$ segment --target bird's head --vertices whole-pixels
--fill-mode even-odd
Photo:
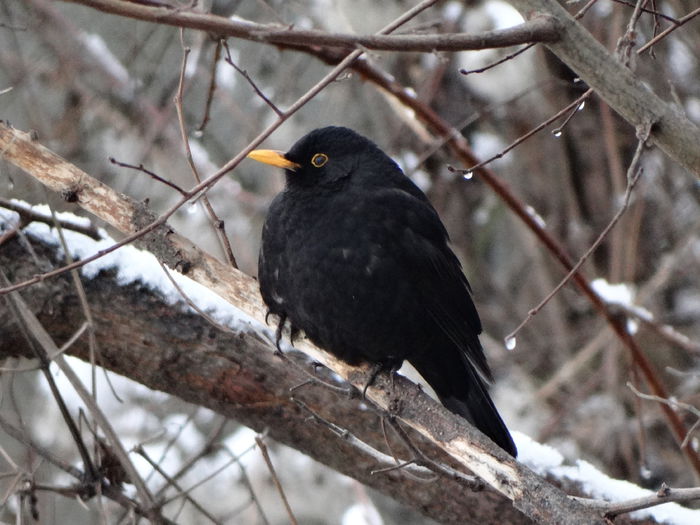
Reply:
[[[255,150],[247,155],[251,159],[285,169],[288,186],[315,186],[334,185],[351,175],[361,166],[363,173],[380,173],[389,165],[396,170],[395,163],[387,156],[370,140],[347,128],[330,126],[314,130],[297,141],[287,153],[273,150]]]

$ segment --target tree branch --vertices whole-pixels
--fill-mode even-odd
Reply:
[[[487,487],[481,491],[470,490],[463,480],[450,474],[450,469],[432,471],[437,478],[431,483],[404,473],[402,468],[382,469],[394,465],[392,457],[382,452],[387,446],[375,411],[360,408],[360,398],[342,395],[317,383],[298,388],[308,377],[301,367],[315,367],[298,352],[286,356],[302,366],[287,366],[253,330],[235,333],[218,330],[197,314],[165,303],[160,295],[139,283],[120,285],[114,272],[104,271],[85,283],[95,323],[102,363],[107,368],[157,390],[164,391],[201,406],[205,406],[288,445],[342,473],[352,477],[441,522],[467,524],[504,523],[530,523],[503,495]],[[430,442],[409,428],[410,440],[425,456],[441,462],[448,458],[440,450],[444,441],[453,441],[455,431],[465,436],[475,433],[460,419],[445,410],[403,377],[397,377],[394,387],[388,379],[379,376],[377,388],[388,393],[402,415],[406,415],[405,405],[416,405],[415,411],[440,434],[440,440]],[[57,343],[71,337],[73,327],[82,322],[82,314],[68,273],[34,286],[25,301]],[[529,516],[541,523],[603,523],[602,514],[640,507],[637,502],[608,503],[598,500],[575,501],[574,509],[579,506],[586,509],[570,515],[572,498],[550,499],[550,492],[561,492],[550,483],[532,474],[524,482],[538,485],[536,490],[543,499],[530,501]],[[0,249],[0,266],[14,279],[22,279],[47,265],[61,262],[55,246],[28,235],[36,259],[28,258],[26,244],[14,239]],[[11,323],[4,322],[7,315],[0,302],[0,359],[20,355],[32,355]],[[67,353],[89,361],[89,344],[82,338]],[[316,420],[318,416],[353,435],[352,440]],[[502,475],[527,469],[512,462],[503,464]],[[648,518],[636,521],[624,516],[615,520],[618,525],[630,523],[649,524]],[[683,501],[697,497],[697,489],[687,489],[678,500]],[[566,490],[586,495],[581,486],[567,485]],[[514,491],[523,491],[518,480],[512,478]],[[677,500],[656,498],[658,503]],[[525,490],[521,497],[528,497],[532,490]],[[546,508],[553,503],[564,507]],[[309,410],[317,417],[308,418]]]
[[[543,16],[553,17],[562,25],[561,40],[545,44],[553,53],[572,69],[630,124],[636,128],[652,126],[651,141],[678,163],[700,178],[700,129],[688,119],[681,108],[660,98],[629,69],[621,63],[555,0],[509,0],[527,19],[537,19]]]
[[[381,380],[367,390],[367,397],[383,410],[388,411],[401,419],[421,436],[436,445],[460,464],[473,472],[498,491],[513,501],[514,506],[529,517],[543,523],[562,523],[562,516],[593,524],[603,522],[578,503],[571,500],[561,491],[545,482],[531,471],[508,456],[462,419],[449,412],[412,385],[397,396],[387,380]],[[265,319],[265,312],[254,280],[241,272],[225,265],[201,251],[169,228],[164,227],[162,236],[152,235],[147,245],[158,259],[172,267],[172,259],[163,260],[163,254],[177,253],[177,266],[188,269],[188,276],[214,291],[262,324]],[[84,192],[101,187],[94,179],[32,140],[28,134],[0,126],[0,151],[4,151],[6,159],[23,167],[27,173],[60,191],[62,185],[75,185],[79,180]],[[100,214],[101,218],[116,227],[135,224],[137,213],[153,216],[126,196],[103,189],[91,199],[80,199],[78,203]],[[297,347],[328,367],[360,389],[367,383],[367,371],[363,368],[349,366],[317,348],[305,339],[296,343]],[[209,380],[228,381],[219,370],[209,370]],[[200,390],[197,402],[221,411],[222,405],[211,406],[212,400],[204,399]],[[43,162],[39,166],[41,173],[36,172],[37,164],[26,157],[40,157]],[[124,217],[126,210],[134,210],[134,217]],[[67,172],[76,178],[72,181],[64,179]],[[52,181],[53,171],[58,171],[57,181]],[[178,375],[188,372],[191,367],[187,366]],[[112,210],[120,210],[116,216],[112,214]],[[256,426],[248,425],[260,429],[258,420]]]
[[[460,33],[438,34],[386,35],[362,35],[334,34],[318,30],[302,30],[284,26],[259,24],[238,18],[234,19],[182,9],[168,9],[119,0],[63,0],[87,6],[101,11],[131,18],[179,27],[203,30],[215,34],[219,37],[232,37],[272,44],[280,44],[310,47],[317,46],[350,49],[363,48],[373,50],[412,51],[416,52],[459,51],[513,46],[533,42],[552,42],[558,40],[557,26],[547,17],[538,18],[512,28],[490,31],[475,35]]]

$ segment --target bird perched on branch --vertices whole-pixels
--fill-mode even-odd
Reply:
[[[349,364],[370,363],[387,371],[394,371],[407,359],[432,387],[445,407],[467,419],[509,454],[516,455],[514,442],[486,390],[491,374],[478,337],[482,329],[466,277],[448,243],[448,235],[434,208],[420,189],[401,171],[397,164],[368,139],[345,127],[325,127],[311,132],[297,141],[287,153],[259,149],[248,154],[251,159],[286,169],[286,189],[273,200],[264,226],[259,261],[260,291],[270,313],[279,316],[278,338],[282,326],[289,320],[293,333],[301,329],[313,342]]]

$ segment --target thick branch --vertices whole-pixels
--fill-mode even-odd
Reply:
[[[478,524],[522,524],[531,522],[515,509],[510,501],[494,490],[471,491],[459,480],[438,471],[434,482],[421,481],[397,469],[371,474],[385,465],[380,454],[372,454],[371,450],[388,452],[377,413],[359,408],[360,401],[317,384],[294,389],[295,402],[290,399],[290,390],[307,381],[308,377],[301,369],[283,362],[254,332],[230,333],[218,330],[201,317],[165,303],[159,295],[138,284],[120,286],[111,272],[103,272],[84,284],[95,323],[101,362],[105,367],[154,389],[172,394],[192,403],[210,408],[288,445],[342,473],[346,474],[443,523]],[[24,299],[57,343],[65,342],[83,319],[70,276],[63,274],[33,287]],[[14,280],[21,280],[49,265],[61,264],[56,247],[29,236],[35,258],[28,256],[27,244],[14,239],[0,248],[0,267]],[[0,301],[0,359],[18,355],[32,355],[7,314],[5,301]],[[424,401],[425,396],[413,385],[399,376],[392,397],[404,400],[403,404],[419,403],[417,410],[424,411],[428,419],[454,418],[435,403]],[[550,514],[560,511],[558,523],[596,523],[595,518],[612,508],[601,501],[586,500],[587,519],[578,522],[565,508],[548,510]],[[436,445],[411,432],[412,441],[428,457],[443,461],[445,457]],[[311,418],[308,410],[352,433],[351,439],[347,439]],[[89,348],[86,340],[80,339],[67,352],[89,361]],[[615,524],[652,524],[653,520],[633,520],[623,516]],[[557,490],[545,480],[537,478],[543,489]],[[580,486],[567,486],[566,490],[585,495]],[[379,377],[381,389],[389,389],[389,382]],[[406,448],[394,442],[391,449],[400,452]],[[531,502],[546,507],[549,500]],[[305,364],[298,356],[288,356],[295,361]],[[309,409],[300,409],[300,402]]]
[[[151,22],[207,31],[221,37],[232,37],[273,44],[283,44],[309,47],[318,46],[352,49],[360,47],[373,50],[412,51],[423,52],[472,50],[513,46],[533,42],[554,42],[558,36],[556,26],[548,18],[535,19],[515,27],[499,30],[489,31],[475,35],[462,33],[397,35],[360,35],[334,34],[316,30],[302,30],[276,25],[265,25],[239,19],[232,19],[211,14],[184,10],[168,9],[118,0],[64,0],[70,2],[85,5],[109,13]]]
[[[689,120],[677,105],[664,101],[653,92],[628,68],[623,65],[555,0],[509,0],[525,17],[533,20],[543,16],[555,17],[562,26],[561,39],[546,45],[618,113],[637,129],[652,125],[651,140],[670,157],[694,174],[700,177],[700,128]]]
[[[401,397],[400,403],[384,382],[366,390],[368,397],[383,410],[390,410],[420,434],[435,444],[460,464],[479,476],[487,483],[513,501],[514,505],[528,516],[543,523],[561,523],[562,513],[575,522],[595,524],[602,523],[600,518],[508,456],[460,418],[445,410],[416,388],[411,395]],[[80,184],[83,197],[78,199],[78,203],[86,208],[101,213],[100,217],[118,228],[135,224],[136,218],[124,218],[121,212],[115,217],[110,214],[111,209],[122,211],[133,209],[138,216],[151,216],[143,208],[135,205],[129,198],[112,191],[107,191],[94,179],[32,140],[28,134],[16,131],[3,125],[0,129],[0,151],[4,151],[6,158],[57,191]],[[148,240],[149,249],[163,262],[173,267],[185,268],[189,277],[208,287],[252,317],[264,323],[264,309],[254,280],[241,272],[226,266],[203,252],[168,228],[162,227],[162,238],[153,233]],[[305,341],[299,341],[297,346],[356,386],[363,387],[367,381],[367,376],[362,370],[343,363]],[[103,201],[100,205],[93,202],[93,198],[85,199],[86,194]],[[65,179],[66,173],[72,173],[76,180],[71,181]],[[60,173],[60,180],[50,180],[54,172]],[[94,188],[100,188],[100,195],[94,194]],[[120,203],[109,203],[115,199]]]

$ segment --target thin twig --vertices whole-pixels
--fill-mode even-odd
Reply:
[[[250,495],[251,500],[258,512],[262,521],[263,525],[271,525],[266,515],[262,504],[256,493],[252,483],[244,465],[240,460],[240,456],[236,456],[229,449],[225,448],[223,449],[235,459],[240,471],[241,480],[248,490]]]
[[[214,55],[212,61],[210,76],[210,80],[204,112],[202,119],[199,125],[196,129],[197,132],[203,132],[210,119],[211,106],[217,86],[217,73],[221,54],[222,42],[221,40],[217,40],[214,49]]]
[[[182,464],[177,472],[171,476],[172,479],[177,480],[183,476],[195,466],[200,459],[211,453],[214,449],[214,443],[219,440],[223,432],[227,419],[222,417],[220,423],[215,426],[206,442],[202,446],[195,454]],[[167,484],[155,493],[158,497],[167,486]]]
[[[535,46],[535,43],[530,43],[524,47],[497,60],[483,67],[469,70],[465,69],[459,69],[459,73],[463,75],[477,74],[482,73],[493,68],[497,67],[499,65],[515,58],[531,48]]]
[[[27,224],[31,222],[38,222],[46,224],[50,226],[54,226],[54,221],[51,216],[40,213],[29,207],[6,199],[0,198],[0,207],[16,212],[25,219]],[[87,236],[95,240],[101,240],[102,238],[98,229],[94,226],[85,226],[69,221],[61,219],[57,219],[60,224],[64,229],[77,232]]]
[[[648,8],[641,5],[640,10],[646,13],[651,14],[655,17],[661,18],[666,20],[674,24],[679,24],[678,20],[671,16],[667,15],[662,12],[658,10]],[[611,0],[614,2],[630,7],[635,7],[634,3],[627,0]]]
[[[664,482],[658,491],[647,496],[642,497],[619,502],[609,502],[578,497],[571,497],[576,501],[590,508],[594,508],[604,514],[607,519],[611,520],[620,515],[672,502],[687,502],[700,499],[700,487],[686,488],[670,488]]]
[[[379,464],[388,464],[390,467],[384,467],[372,470],[372,474],[386,472],[390,470],[394,470],[398,465],[402,466],[401,471],[405,474],[409,474],[414,479],[424,482],[433,480],[424,478],[431,472],[426,467],[418,465],[413,460],[405,462],[399,461],[396,457],[387,455],[361,440],[351,432],[339,426],[325,418],[310,408],[307,404],[293,396],[292,401],[304,410],[310,414],[311,419],[329,428],[332,432],[358,450],[360,453],[372,458]]]
[[[463,484],[474,491],[480,491],[484,489],[484,482],[478,477],[464,474],[454,469],[443,463],[439,463],[428,457],[414,444],[406,432],[395,418],[389,417],[388,421],[404,443],[414,455],[414,460],[417,464],[427,468],[436,473],[445,475]]]
[[[260,450],[274,484],[282,500],[290,521],[291,525],[298,525],[298,522],[295,517],[287,498],[281,483],[277,475],[271,460],[267,447],[262,439],[258,436],[256,436],[255,440]]]
[[[193,158],[190,145],[184,117],[183,103],[185,74],[190,48],[185,46],[184,41],[184,29],[180,30],[180,38],[183,51],[183,56],[180,71],[177,93],[174,101],[178,119],[179,128],[185,151],[187,161],[196,182],[201,184],[201,178]],[[202,193],[200,197],[208,216],[217,235],[219,242],[229,264],[234,268],[238,268],[237,262],[233,253],[230,242],[226,233],[224,221],[219,218],[214,209],[206,193]]]
[[[458,169],[448,165],[449,171],[459,174],[467,178],[471,178],[471,175],[477,170],[502,157],[517,146],[567,113],[580,107],[581,103],[585,101],[594,91],[589,88],[585,93],[561,110],[535,127],[525,134],[521,136],[498,153],[489,158],[474,165],[467,169]]]
[[[16,427],[0,413],[0,428],[7,434],[33,451],[33,454],[40,456],[44,460],[58,468],[78,480],[81,480],[85,478],[84,472],[53,454],[49,449],[34,441],[22,430]]]
[[[598,247],[603,241],[612,228],[616,225],[628,207],[632,192],[642,173],[642,169],[638,169],[638,165],[649,135],[651,124],[641,134],[634,155],[627,172],[627,186],[622,204],[615,215],[593,243],[555,288],[536,306],[528,312],[527,317],[509,334],[505,338],[506,341],[514,341],[517,334],[572,278],[578,271],[588,258]]]
[[[241,69],[232,59],[229,47],[227,42],[223,40],[219,41],[222,43],[226,51],[226,62],[232,66],[238,73],[240,73],[251,86],[257,95],[280,117],[281,117],[283,113],[262,91],[252,79],[246,70]]]
[[[96,356],[98,351],[97,346],[94,320],[81,279],[79,272],[73,269],[70,273],[79,301],[87,325],[88,337],[89,362],[91,366],[91,389],[94,400],[96,398]],[[69,263],[73,262],[73,257],[70,250],[64,235],[62,227],[52,206],[49,206],[51,214],[64,254],[66,261]],[[42,186],[47,203],[49,200],[48,189],[44,186]],[[106,370],[103,367],[103,372],[107,378]]]
[[[622,310],[627,317],[632,317],[638,320],[661,337],[670,343],[689,352],[700,355],[700,343],[693,340],[684,334],[679,332],[672,326],[668,324],[657,322],[652,314],[648,311],[635,305],[630,305],[618,303],[613,303],[610,308]]]
[[[626,385],[634,394],[643,399],[659,402],[674,409],[682,409],[691,413],[700,419],[700,409],[692,405],[670,398],[663,398],[659,396],[649,394],[645,394],[636,389],[631,382],[627,382]],[[682,449],[687,447],[692,433],[689,430],[680,445]],[[697,423],[692,427],[697,429]]]
[[[158,463],[152,459],[141,445],[137,445],[134,449],[134,451],[146,460],[156,472],[157,472],[165,479],[169,486],[172,486],[184,500],[189,502],[194,507],[203,515],[213,523],[218,525],[222,523],[211,514],[204,507],[179,485],[177,481],[170,476],[162,469]]]
[[[232,455],[231,459],[221,466],[213,471],[208,473],[208,475],[198,481],[183,491],[184,495],[188,493],[212,479],[220,473],[224,471],[234,463],[238,463],[241,457],[254,449],[255,445],[251,445],[240,454],[238,456]],[[182,494],[177,494],[166,499],[161,503],[165,505],[182,497]],[[177,479],[177,475],[172,477],[172,479]]]
[[[224,332],[229,333],[234,333],[234,331],[229,327],[218,322],[210,315],[201,309],[188,295],[177,282],[170,272],[170,270],[159,260],[157,260],[167,278],[186,303],[191,308],[210,323],[211,325]]]
[[[89,323],[84,322],[59,349],[57,354],[49,355],[48,357],[49,361],[53,360],[55,356],[64,353],[80,338],[87,328]],[[35,366],[31,366],[14,368],[8,367],[0,367],[0,372],[19,373],[31,371],[36,371],[40,369],[42,365],[37,365]]]
[[[173,182],[163,178],[158,175],[152,171],[145,168],[141,162],[138,166],[116,160],[114,157],[109,157],[109,161],[113,164],[118,166],[136,170],[144,173],[150,177],[170,187],[182,195],[186,195],[185,191]]]
[[[700,8],[697,8],[683,17],[677,20],[676,23],[657,35],[644,45],[637,50],[637,54],[641,54],[646,50],[650,48],[664,38],[669,34],[677,29],[700,14]]]

